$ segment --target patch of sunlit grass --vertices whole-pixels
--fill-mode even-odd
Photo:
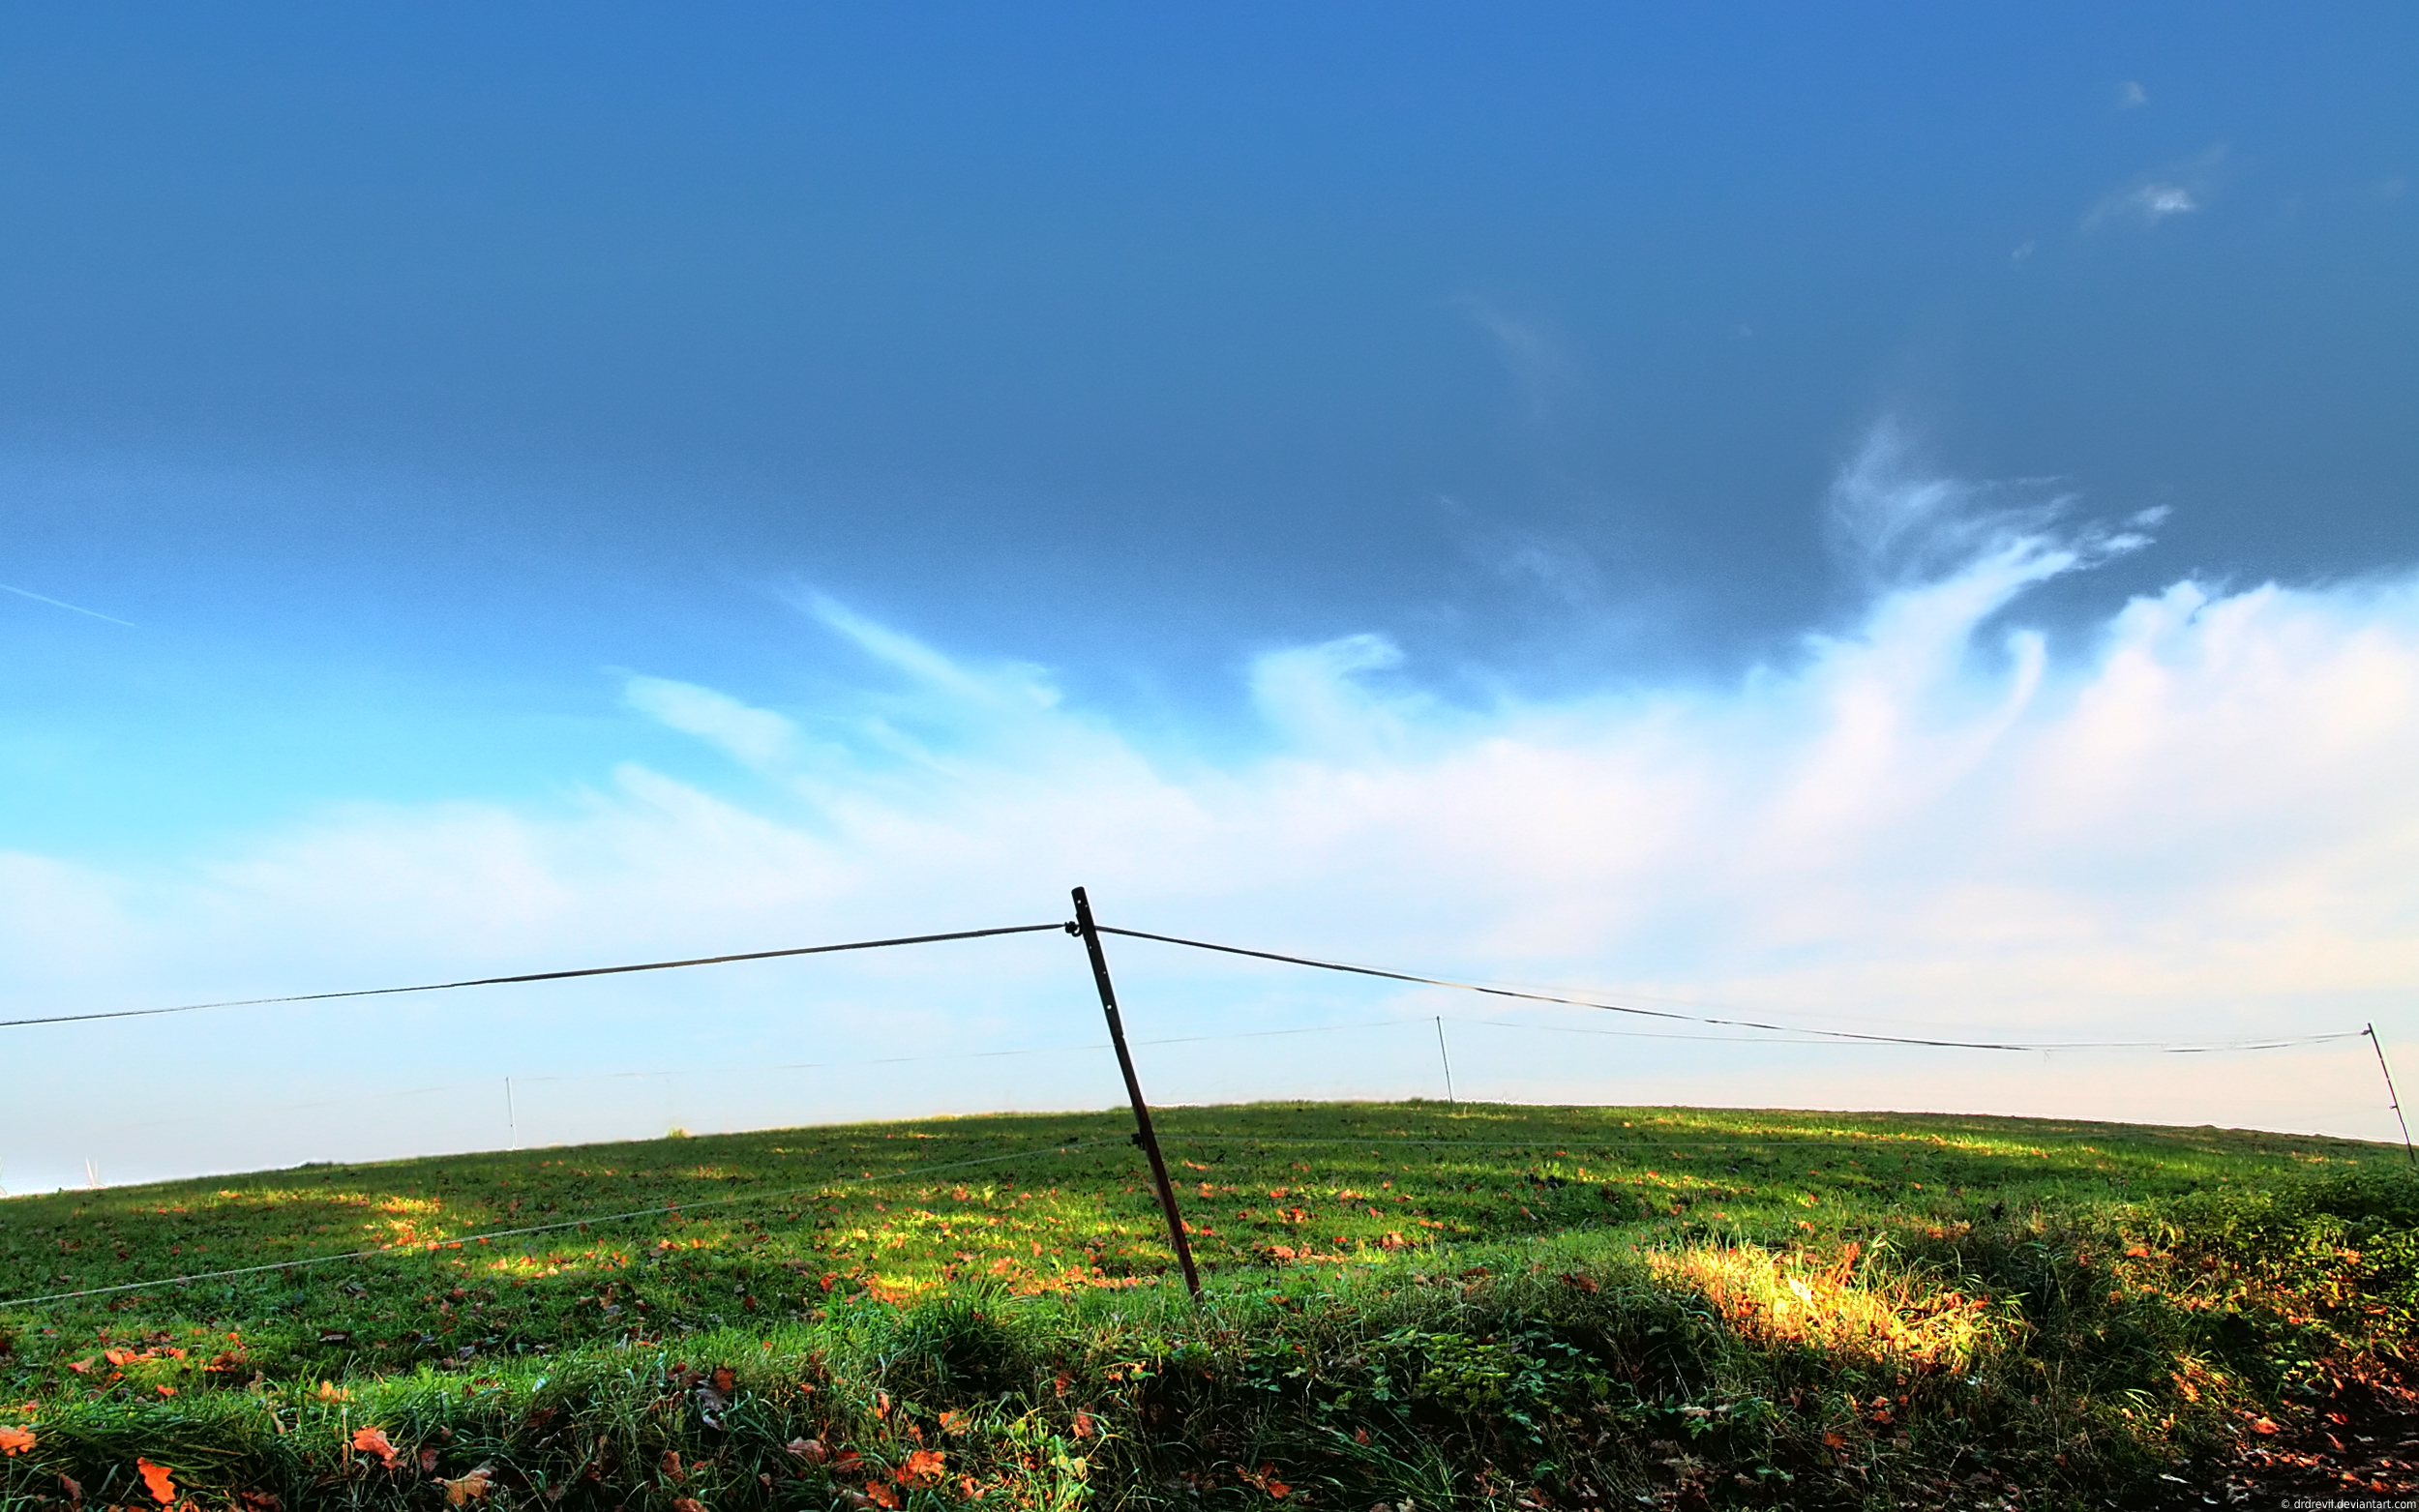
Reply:
[[[1658,1281],[1695,1292],[1716,1310],[1735,1332],[1760,1345],[1803,1348],[1854,1360],[1934,1365],[1963,1370],[2003,1344],[2014,1325],[1990,1298],[1931,1287],[1919,1277],[1897,1275],[1868,1286],[1859,1275],[1860,1245],[1852,1242],[1825,1264],[1802,1251],[1776,1251],[1756,1244],[1740,1243],[1650,1253],[1646,1262]]]

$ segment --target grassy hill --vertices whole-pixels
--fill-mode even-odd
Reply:
[[[1262,1505],[1430,1507],[2146,1505],[2236,1484],[2389,1490],[2419,1482],[2391,1439],[2419,1292],[2419,1189],[2398,1149],[2269,1135],[2007,1119],[1417,1104],[1175,1109],[1162,1127],[1208,1291],[1185,1300],[1125,1114],[1015,1115],[784,1131],[277,1172],[0,1201],[0,1298],[127,1289],[0,1306],[0,1506],[60,1505],[652,1507]],[[305,1268],[200,1275],[367,1251]]]

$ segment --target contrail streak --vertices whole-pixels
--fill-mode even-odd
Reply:
[[[0,588],[24,598],[129,628],[139,628],[133,623],[119,618],[12,585],[0,583]]]

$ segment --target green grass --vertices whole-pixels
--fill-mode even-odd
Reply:
[[[158,1463],[208,1503],[444,1505],[446,1493],[542,1506],[1130,1505],[1508,1506],[1985,1504],[2020,1485],[2032,1505],[2138,1500],[2180,1480],[2212,1485],[2242,1431],[2403,1351],[2419,1293],[2419,1191],[2396,1151],[2336,1140],[2010,1119],[1409,1104],[1171,1110],[1161,1125],[1210,1298],[1186,1303],[1124,1113],[989,1117],[788,1131],[281,1172],[0,1201],[0,1297],[19,1298],[391,1245],[369,1259],[0,1308],[0,1422],[36,1439],[0,1462],[0,1507],[85,1498],[149,1504],[135,1462]],[[381,1431],[399,1458],[351,1446],[362,1428]],[[483,1243],[482,1232],[570,1225]]]

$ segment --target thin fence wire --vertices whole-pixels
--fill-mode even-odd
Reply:
[[[2199,1042],[2136,1041],[2012,1042],[1880,1034],[1657,1009],[1310,958],[1104,925],[1099,933],[1321,970],[1539,1003],[1805,1039],[1754,1040],[1742,1037],[1740,1043],[1837,1042],[2022,1052],[2125,1050],[2176,1053],[2261,1051],[2366,1037],[2367,1029],[2249,1040]],[[984,929],[604,966],[573,968],[403,986],[221,1000],[153,1008],[53,1015],[0,1021],[0,1028],[158,1016],[240,1007],[295,1004],[607,976],[1049,932],[1073,933],[1075,926],[1064,922]],[[1005,1051],[970,1053],[995,1055],[1051,1052],[1047,1051]],[[815,1062],[781,1069],[821,1068]]]
[[[164,1007],[50,1016],[0,1021],[0,1028],[167,1015],[238,1007],[302,1003],[608,976],[1063,930],[1064,924],[1048,924],[995,928],[595,967],[584,967],[413,985],[202,1002]]]
[[[2175,1052],[2268,1049],[2365,1037],[2365,1031],[2344,1031],[2276,1040],[2273,1044],[2119,1041],[2035,1043],[1995,1042],[1866,1033],[1655,1009],[1423,975],[1247,948],[1103,925],[1099,933],[1340,973],[1625,1015],[1851,1042],[2019,1052],[2127,1049]]]

